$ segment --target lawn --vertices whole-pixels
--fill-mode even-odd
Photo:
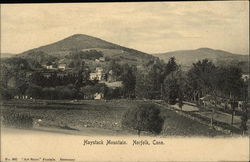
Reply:
[[[3,113],[8,111],[12,111],[16,113],[22,113],[30,114],[36,123],[40,123],[35,125],[37,127],[41,126],[45,127],[56,128],[64,128],[82,130],[86,128],[97,128],[111,130],[120,132],[124,131],[121,126],[121,119],[124,113],[128,108],[132,108],[137,106],[139,104],[144,103],[147,101],[135,100],[113,100],[109,101],[99,100],[68,101],[62,100],[50,101],[40,100],[34,101],[30,100],[29,102],[20,100],[11,100],[13,101],[4,102],[1,108]],[[165,121],[161,135],[164,136],[212,136],[223,135],[222,133],[209,128],[208,126],[199,123],[183,116],[179,114],[172,110],[161,108],[161,116],[165,117]],[[132,130],[130,134],[135,134]]]

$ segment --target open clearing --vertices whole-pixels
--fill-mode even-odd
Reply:
[[[136,100],[113,100],[109,101],[99,100],[67,101],[47,101],[43,100],[31,101],[14,100],[3,103],[2,110],[3,112],[10,111],[10,110],[16,113],[29,113],[35,121],[34,129],[41,129],[48,128],[50,132],[54,129],[65,129],[69,130],[73,134],[81,134],[86,131],[91,132],[87,135],[121,135],[119,134],[128,135],[134,135],[137,133],[135,131],[127,130],[123,130],[121,126],[121,120],[124,112],[129,108],[135,107],[139,104],[144,103],[148,101]],[[205,125],[201,124],[196,121],[192,120],[181,115],[172,110],[161,108],[161,116],[165,117],[165,122],[160,136],[222,136],[226,135],[218,131],[212,129]],[[151,136],[151,134],[145,133],[143,134]]]

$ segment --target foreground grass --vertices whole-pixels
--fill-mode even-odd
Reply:
[[[115,131],[122,131],[121,122],[122,117],[124,112],[129,108],[133,108],[142,103],[144,103],[147,101],[135,100],[114,100],[110,101],[96,100],[89,100],[77,101],[75,102],[62,100],[50,101],[41,100],[33,101],[12,100],[12,101],[5,102],[1,108],[3,112],[13,111],[20,114],[25,113],[29,113],[35,121],[40,120],[39,125],[44,127],[74,129],[82,130],[86,128],[94,128],[107,129]],[[222,133],[211,129],[205,125],[199,123],[188,118],[182,116],[172,110],[164,109],[162,108],[161,112],[161,116],[165,117],[165,122],[163,126],[163,129],[160,135],[165,136],[210,136],[225,135]],[[133,134],[133,130],[131,133]]]

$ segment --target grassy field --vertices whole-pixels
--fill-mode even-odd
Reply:
[[[21,114],[30,114],[35,122],[35,127],[40,127],[61,128],[82,130],[86,128],[98,128],[102,129],[123,132],[128,130],[123,130],[121,126],[121,119],[125,111],[129,108],[136,107],[138,104],[145,103],[145,101],[133,100],[114,100],[110,101],[98,100],[70,101],[50,101],[40,100],[34,101],[11,100],[13,101],[4,102],[1,108],[3,113],[10,111]],[[161,108],[161,115],[165,118],[165,122],[163,126],[163,129],[160,135],[163,136],[212,136],[225,135],[222,133],[211,129],[207,126],[180,115],[172,110]],[[135,132],[130,131],[131,134],[135,134]]]

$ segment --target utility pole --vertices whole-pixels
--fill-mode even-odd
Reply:
[[[161,100],[163,100],[163,87],[161,82]]]
[[[210,121],[210,126],[213,127],[213,123],[214,113],[214,108],[212,108],[212,113]]]
[[[235,99],[234,97],[231,105],[232,107],[232,114],[231,125],[235,124],[233,123],[234,119],[235,109],[236,104]]]

